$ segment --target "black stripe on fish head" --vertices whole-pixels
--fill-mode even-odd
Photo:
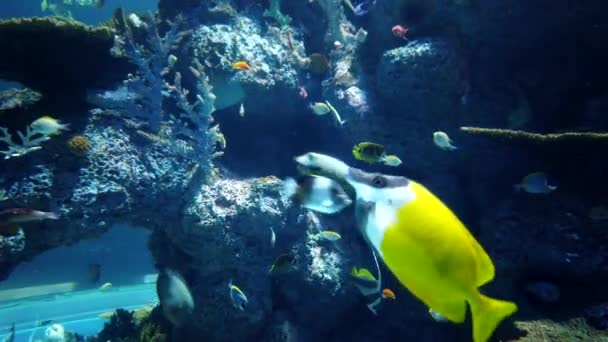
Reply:
[[[357,200],[355,210],[355,216],[358,228],[364,238],[366,235],[365,231],[368,222],[371,216],[375,215],[376,203],[372,201]]]
[[[386,175],[378,173],[368,173],[356,168],[349,168],[349,178],[353,181],[358,183],[365,184],[377,189],[391,188],[404,187],[408,186],[409,182],[410,182],[408,178],[400,176],[396,176]]]

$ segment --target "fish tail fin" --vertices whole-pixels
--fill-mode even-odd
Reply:
[[[283,181],[283,187],[284,193],[287,197],[291,198],[292,197],[297,193],[298,185],[295,179],[293,178],[288,178]]]
[[[511,302],[495,299],[479,294],[476,299],[469,302],[471,308],[473,325],[473,338],[474,342],[487,342],[501,321],[508,317],[517,311],[517,305]]]
[[[70,129],[70,124],[68,123],[64,124],[60,124],[59,130],[62,131],[69,131]]]
[[[58,214],[57,214],[53,212],[46,212],[48,213],[44,213],[44,215],[43,215],[45,219],[58,220],[59,218]]]
[[[523,186],[520,184],[515,184],[513,185],[514,191],[519,192],[523,190]]]

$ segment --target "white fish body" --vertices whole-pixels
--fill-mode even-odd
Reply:
[[[341,119],[340,115],[339,114],[335,108],[327,101],[325,101],[325,103],[332,113],[334,117],[335,122],[340,126],[347,122],[346,121]]]
[[[69,124],[63,124],[59,121],[49,116],[44,116],[39,118],[30,124],[30,128],[35,132],[45,135],[52,135],[59,134],[63,131],[69,130]]]
[[[241,103],[239,109],[239,115],[240,117],[244,117],[245,115],[245,110],[244,105],[245,104]]]
[[[395,155],[386,155],[382,157],[381,157],[380,161],[385,165],[389,166],[396,167],[402,164],[402,162],[400,158],[399,158]]]
[[[271,226],[270,228],[271,236],[270,240],[270,244],[272,248],[274,248],[276,241],[276,235],[273,228]]]
[[[453,145],[453,142],[445,132],[441,131],[438,131],[433,133],[433,141],[436,146],[443,150],[450,151],[456,150],[458,148],[457,147]]]

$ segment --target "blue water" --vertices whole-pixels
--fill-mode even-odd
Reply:
[[[104,21],[111,17],[112,13],[117,7],[122,6],[126,11],[133,12],[154,11],[157,5],[157,1],[151,0],[107,0],[103,8],[99,9],[81,6],[75,6],[71,8],[72,13],[75,19],[90,24],[96,24]],[[0,2],[0,19],[15,17],[48,16],[51,15],[50,12],[42,12],[41,7],[41,0],[4,0]]]
[[[82,240],[73,245],[49,250],[37,256],[29,262],[19,265],[7,280],[0,283],[0,291],[17,288],[69,282],[77,282],[77,289],[95,288],[104,283],[109,282],[115,285],[123,285],[138,284],[142,282],[145,275],[156,272],[147,244],[150,232],[142,228],[135,228],[124,226],[117,226],[112,228],[106,233],[95,239]],[[99,282],[91,283],[88,268],[91,263],[101,264],[101,276]]]
[[[25,341],[43,337],[45,329],[52,324],[61,324],[68,331],[85,336],[97,335],[107,320],[99,317],[100,314],[113,311],[117,308],[123,308],[128,310],[137,309],[149,305],[156,305],[158,301],[154,283],[138,285],[121,287],[117,287],[107,291],[91,290],[74,292],[57,295],[45,296],[0,304],[0,331],[6,331],[14,322],[16,329],[16,342]],[[37,322],[51,320],[47,326],[39,327]]]

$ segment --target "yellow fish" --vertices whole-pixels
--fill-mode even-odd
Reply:
[[[338,232],[324,230],[320,232],[319,235],[322,239],[330,241],[336,241],[340,239],[341,239],[341,235]]]
[[[358,215],[363,218],[364,224],[362,228],[367,238],[399,281],[429,307],[452,322],[461,323],[465,321],[467,302],[471,309],[473,321],[473,336],[475,342],[484,342],[488,340],[499,323],[518,309],[514,303],[489,298],[480,293],[478,288],[494,278],[494,266],[489,256],[452,211],[423,186],[406,178],[363,173],[350,172],[348,180],[357,193]]]
[[[361,142],[353,147],[352,153],[355,158],[364,162],[371,164],[378,162],[385,154],[385,149],[383,145],[371,142]]]
[[[251,66],[245,61],[238,61],[232,64],[233,71],[234,70],[244,70],[246,71],[251,70]]]
[[[499,323],[517,310],[516,304],[488,297],[480,293],[478,288],[494,278],[495,270],[491,259],[463,224],[446,205],[422,185],[406,178],[366,172],[352,168],[335,158],[315,153],[309,153],[295,158],[300,170],[319,170],[333,174],[336,180],[344,180],[353,187],[357,195],[355,211],[360,231],[400,282],[404,286],[431,309],[452,322],[461,323],[466,319],[467,303],[471,309],[474,342],[485,342],[490,338]]]
[[[376,282],[377,280],[369,270],[365,268],[361,268],[359,269],[355,266],[352,267],[350,275],[355,278],[364,280],[372,282]]]

